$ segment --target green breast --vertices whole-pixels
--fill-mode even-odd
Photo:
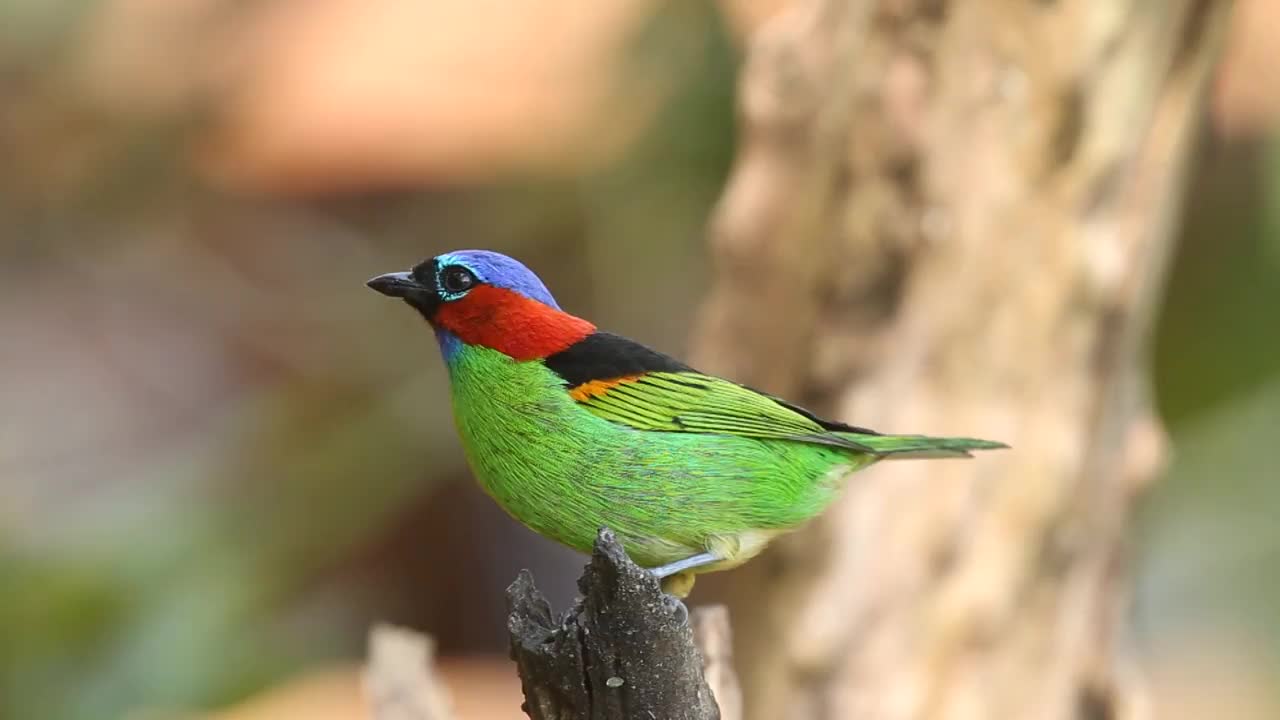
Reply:
[[[460,349],[450,362],[454,415],[469,464],[484,489],[512,516],[538,533],[587,553],[600,524],[614,528],[637,563],[654,565],[703,551],[709,542],[751,531],[790,529],[821,511],[834,497],[844,475],[866,461],[835,448],[785,441],[677,432],[638,431],[607,421],[583,409],[569,396],[560,379],[539,361],[517,362],[496,351],[470,346]]]

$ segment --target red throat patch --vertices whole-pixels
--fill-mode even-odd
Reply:
[[[434,322],[460,339],[463,343],[491,348],[520,361],[544,358],[561,351],[593,333],[597,328],[587,321],[528,298],[514,291],[487,285],[478,285],[461,299],[443,304],[436,313]]]

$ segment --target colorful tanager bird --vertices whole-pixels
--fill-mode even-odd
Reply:
[[[403,299],[431,324],[449,373],[454,418],[469,465],[485,491],[510,515],[537,533],[582,552],[590,552],[599,526],[611,527],[631,559],[663,580],[663,589],[679,598],[687,595],[697,574],[735,567],[756,556],[771,540],[817,516],[836,498],[847,475],[883,459],[968,457],[968,451],[1006,447],[986,440],[884,434],[820,418],[801,407],[734,382],[700,372],[675,359],[563,311],[538,277],[520,262],[492,251],[468,250],[441,254],[406,271],[379,275],[366,284],[384,295]]]

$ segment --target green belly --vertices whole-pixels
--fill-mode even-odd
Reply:
[[[599,526],[606,525],[615,531],[634,560],[644,566],[663,564],[715,547],[754,555],[768,537],[796,526],[820,512],[835,497],[844,475],[866,463],[865,459],[834,448],[781,440],[761,440],[736,436],[634,430],[597,417],[571,399],[557,376],[538,361],[516,362],[496,351],[466,346],[452,362],[451,375],[455,418],[469,464],[484,489],[514,518],[539,533],[583,552],[589,552]]]

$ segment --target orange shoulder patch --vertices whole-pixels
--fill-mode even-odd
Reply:
[[[570,389],[569,394],[576,402],[584,402],[592,398],[602,396],[610,389],[619,385],[634,381],[643,375],[630,375],[606,380],[591,380],[580,384]]]

